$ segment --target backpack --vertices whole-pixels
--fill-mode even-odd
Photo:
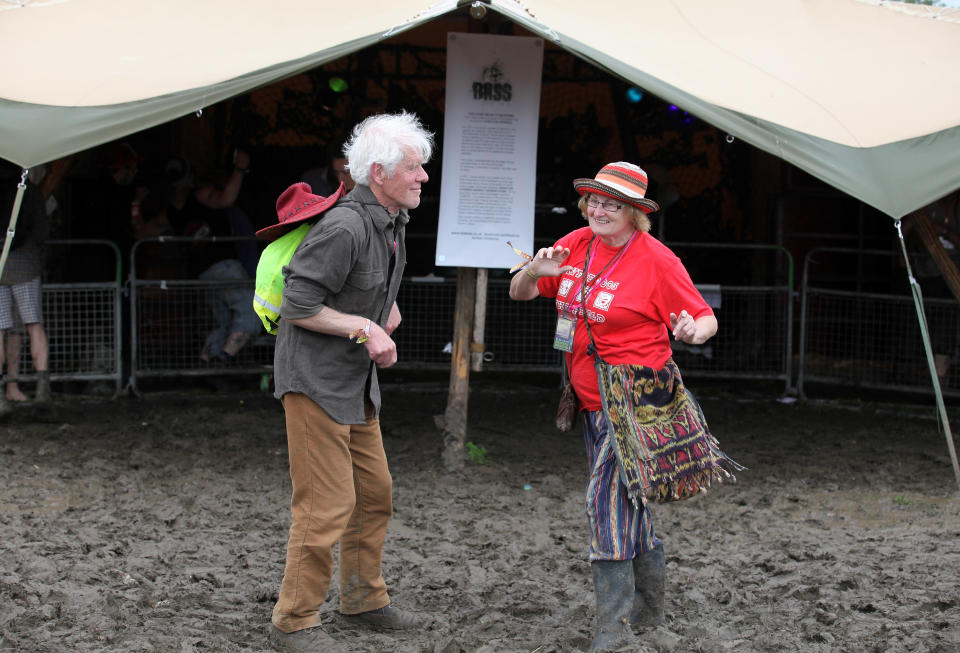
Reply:
[[[318,196],[312,193],[309,183],[297,182],[288,187],[278,198],[276,205],[279,222],[256,232],[257,237],[274,239],[261,253],[256,269],[253,308],[269,334],[276,335],[278,330],[284,283],[283,269],[290,261],[312,226],[331,208],[341,200],[346,188],[342,182],[334,193],[327,197]],[[302,220],[303,224],[279,237],[274,234]]]
[[[305,223],[270,243],[261,254],[257,267],[255,281],[255,292],[253,300],[253,308],[261,320],[267,333],[276,335],[280,318],[280,308],[284,284],[283,267],[288,265],[297,249],[314,223],[314,221]]]

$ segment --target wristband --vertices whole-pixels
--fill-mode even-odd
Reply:
[[[371,321],[368,319],[364,327],[357,329],[350,334],[349,338],[356,341],[357,344],[362,344],[368,340],[370,336],[371,325]]]
[[[540,277],[532,272],[529,267],[530,266],[528,266],[524,268],[524,272],[531,278],[535,281],[538,281]]]

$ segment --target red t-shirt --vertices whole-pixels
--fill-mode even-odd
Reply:
[[[559,315],[570,310],[571,303],[577,310],[573,354],[566,354],[571,379],[582,409],[596,411],[602,408],[593,357],[586,353],[590,339],[584,319],[590,319],[590,331],[602,358],[613,364],[639,364],[660,370],[671,356],[669,323],[670,315],[685,310],[695,319],[714,313],[696,289],[688,273],[677,256],[664,245],[647,233],[638,233],[619,260],[603,269],[620,250],[606,245],[598,238],[593,241],[588,277],[588,295],[585,305],[579,300],[585,259],[592,232],[587,226],[562,237],[555,245],[571,248],[565,264],[575,268],[559,277],[543,277],[536,283],[541,296],[555,298]]]

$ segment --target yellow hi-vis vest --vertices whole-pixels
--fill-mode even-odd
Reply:
[[[267,332],[272,335],[276,335],[280,318],[280,308],[284,284],[283,267],[288,265],[298,247],[315,221],[311,221],[300,226],[272,242],[263,250],[257,266],[253,304],[254,310],[260,318]]]

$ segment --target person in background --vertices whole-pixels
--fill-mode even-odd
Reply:
[[[254,235],[247,216],[236,204],[245,175],[250,171],[251,156],[242,149],[237,149],[234,156],[233,169],[222,189],[211,183],[196,184],[192,166],[184,159],[175,156],[166,163],[166,174],[171,187],[169,202],[164,211],[164,217],[175,234],[194,237],[199,240],[189,251],[188,271],[189,277],[218,283],[217,287],[204,298],[215,327],[206,334],[199,358],[206,362],[217,364],[232,364],[243,347],[262,330],[260,321],[251,308],[253,291],[239,282],[250,278],[251,265],[255,275],[256,260],[244,262],[239,257],[246,251],[233,242],[211,242],[205,239],[215,236]]]
[[[91,239],[111,241],[119,248],[121,266],[120,279],[125,280],[129,273],[130,254],[140,220],[139,202],[146,193],[146,176],[144,172],[143,159],[129,142],[114,142],[95,149],[97,177],[83,183],[75,179],[71,187],[72,218],[66,235],[74,239]],[[115,258],[104,255],[104,249],[96,247],[78,247],[67,250],[70,269],[82,271],[82,281],[112,281],[116,279],[117,269]]]
[[[6,332],[6,340],[4,344],[6,368],[6,383],[5,394],[8,402],[20,403],[28,401],[28,397],[23,392],[19,386],[20,361],[23,345],[23,337],[25,333],[24,325],[20,319],[19,314],[15,312],[14,317],[14,327]]]
[[[262,331],[262,326],[257,314],[251,309],[253,293],[248,284],[234,283],[249,277],[238,259],[225,259],[214,264],[198,276],[201,281],[225,282],[205,297],[205,302],[216,327],[206,335],[200,356],[202,360],[216,364],[235,364],[241,349]]]
[[[35,402],[42,404],[51,401],[51,393],[48,363],[48,341],[43,321],[41,286],[41,277],[45,262],[44,244],[49,234],[49,220],[40,190],[34,183],[27,180],[14,236],[0,280],[0,343],[4,342],[6,333],[15,327],[15,310],[25,327],[29,338],[31,358],[37,375]],[[16,191],[5,186],[1,191],[0,214],[9,215],[14,203]],[[0,414],[8,412],[10,408],[6,391],[0,393]],[[4,368],[5,346],[0,346],[0,371]],[[0,387],[6,387],[6,379],[0,374]]]
[[[574,179],[573,186],[581,196],[578,206],[588,225],[563,236],[553,246],[540,249],[510,283],[510,298],[529,301],[539,296],[554,298],[559,314],[554,346],[564,352],[566,366],[579,403],[590,473],[586,491],[587,512],[591,535],[589,552],[597,607],[597,628],[591,651],[612,650],[631,637],[628,624],[654,627],[664,623],[665,554],[662,541],[656,536],[646,498],[625,482],[614,433],[604,407],[612,398],[602,397],[594,357],[595,353],[613,365],[632,365],[637,383],[621,390],[633,398],[660,427],[691,435],[708,429],[699,408],[685,387],[671,353],[670,336],[690,345],[702,345],[717,332],[718,323],[709,305],[703,299],[680,260],[666,247],[648,233],[651,225],[648,215],[660,206],[646,196],[647,176],[639,166],[618,161],[604,166],[594,179]]]
[[[233,166],[224,184],[216,184],[211,181],[198,181],[193,165],[183,157],[170,157],[164,167],[165,180],[169,184],[166,217],[174,235],[207,238],[211,236],[236,236],[229,210],[240,210],[237,204],[245,177],[251,170],[251,158],[245,150],[236,149],[233,159]],[[191,249],[190,277],[194,278],[219,260],[239,257],[234,243],[228,242],[216,243],[204,242]],[[250,233],[245,235],[252,235],[252,229],[245,229]]]
[[[433,141],[416,116],[407,112],[372,116],[357,124],[345,149],[357,186],[310,229],[286,269],[275,355],[275,394],[282,402],[285,414],[292,491],[290,527],[284,575],[272,616],[271,638],[276,645],[292,651],[338,650],[336,642],[321,628],[318,607],[325,601],[332,575],[334,545],[339,543],[340,613],[359,624],[386,629],[422,628],[424,620],[393,605],[382,574],[382,549],[392,511],[392,483],[380,430],[381,397],[376,369],[391,366],[397,361],[397,347],[391,336],[402,320],[396,300],[406,260],[405,231],[410,211],[420,204],[421,186],[429,179],[423,167],[432,153]],[[305,209],[318,199],[311,195],[300,203]]]
[[[351,175],[347,158],[343,155],[341,147],[342,139],[334,139],[335,145],[331,145],[328,149],[326,160],[326,165],[308,169],[302,174],[302,180],[310,185],[312,193],[323,197],[330,196],[343,182],[345,192],[349,192],[355,186],[355,182]]]

